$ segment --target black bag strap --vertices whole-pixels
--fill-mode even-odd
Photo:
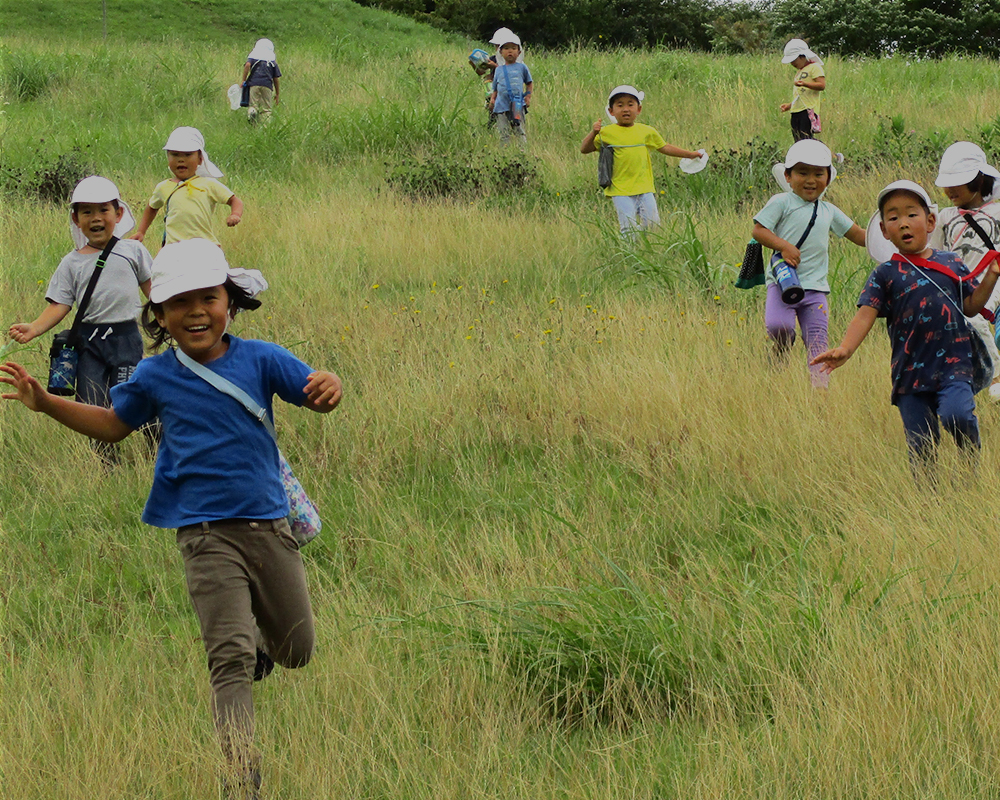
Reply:
[[[98,258],[95,268],[84,294],[78,306],[69,334],[70,343],[75,343],[78,328],[82,321],[91,298],[106,262],[114,247],[118,243],[119,239],[113,235]]]
[[[815,200],[811,218],[805,230],[796,245],[795,244],[796,249],[801,249],[802,244],[805,242],[815,223],[818,213],[819,200]]]
[[[992,241],[983,229],[981,225],[974,219],[974,211],[970,213],[961,215],[962,219],[967,222],[970,227],[980,236],[988,250],[995,250],[997,249]]]

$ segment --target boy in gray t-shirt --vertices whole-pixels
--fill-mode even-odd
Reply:
[[[128,380],[142,356],[143,344],[136,318],[141,307],[139,289],[148,296],[150,286],[152,257],[140,241],[119,239],[110,252],[78,328],[77,349],[78,356],[76,400],[93,405],[109,406],[109,387]],[[51,279],[45,296],[49,304],[33,322],[12,324],[8,333],[17,342],[26,343],[57,326],[83,298],[99,257],[113,236],[125,236],[134,226],[134,217],[122,201],[114,182],[92,175],[80,182],[74,191],[71,202],[71,232],[78,247],[62,259]],[[115,460],[115,446],[97,442],[96,449],[109,463]]]

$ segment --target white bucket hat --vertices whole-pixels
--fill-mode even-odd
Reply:
[[[245,270],[230,267],[221,248],[209,240],[197,238],[173,243],[164,246],[153,260],[151,286],[149,296],[151,302],[160,303],[185,292],[222,285],[229,279],[249,294],[252,298],[269,287],[259,270]]]
[[[275,62],[276,58],[274,44],[270,39],[262,38],[257,40],[254,47],[246,58],[249,60],[258,60],[268,62]]]
[[[785,45],[783,54],[782,63],[789,64],[796,59],[799,55],[805,56],[807,60],[815,62],[822,65],[824,63],[815,52],[811,50],[806,42],[801,39],[792,39]]]
[[[182,126],[177,128],[171,133],[163,149],[167,151],[188,152],[200,151],[201,157],[201,162],[196,171],[196,175],[204,177],[221,178],[224,173],[210,161],[206,150],[204,137],[199,130],[193,127]]]
[[[518,38],[511,29],[504,27],[497,29],[493,36],[489,41],[489,43],[499,46],[508,42],[517,40],[519,44]]]
[[[85,178],[78,183],[74,190],[71,200],[71,205],[77,203],[103,203],[117,200],[122,210],[122,217],[114,229],[114,236],[120,239],[128,235],[135,227],[135,218],[130,208],[121,199],[120,193],[116,185],[108,179],[96,175]],[[73,220],[71,209],[70,214],[70,233],[76,249],[84,247],[88,242],[87,237]]]
[[[827,189],[832,184],[838,174],[833,162],[833,155],[829,148],[819,140],[804,139],[792,145],[787,152],[784,163],[779,162],[772,167],[772,175],[782,190],[788,192],[792,189],[784,175],[784,171],[792,169],[797,163],[803,163],[813,166],[830,167],[830,178]]]
[[[981,173],[991,176],[996,179],[1000,180],[1000,172],[988,164],[984,151],[976,144],[964,141],[959,141],[947,148],[943,155],[935,185],[944,188],[966,185],[971,182]]]
[[[870,218],[866,231],[866,249],[872,259],[877,263],[883,263],[889,260],[897,251],[895,246],[884,234],[881,229],[881,212],[877,209]],[[880,191],[877,200],[877,204],[881,203],[882,199],[893,192],[903,190],[913,193],[921,197],[928,207],[931,213],[937,214],[938,208],[936,204],[932,203],[928,194],[919,184],[909,180],[899,180],[889,184]]]
[[[612,98],[616,95],[621,94],[626,94],[635,97],[640,104],[643,102],[645,96],[643,92],[639,91],[634,87],[630,85],[619,85],[612,90],[608,95],[607,106],[610,110]]]

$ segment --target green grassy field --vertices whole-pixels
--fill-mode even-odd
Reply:
[[[6,1],[1,8],[0,317],[3,326],[38,315],[50,275],[69,246],[66,208],[33,199],[42,181],[80,164],[115,180],[136,210],[167,171],[161,147],[175,125],[195,125],[247,210],[241,226],[221,233],[232,264],[262,269],[272,284],[261,310],[238,318],[237,334],[273,340],[345,379],[345,402],[328,418],[284,407],[277,414],[283,446],[324,515],[325,533],[305,551],[320,640],[313,664],[298,672],[278,670],[255,691],[267,798],[995,798],[1000,789],[998,552],[1000,409],[983,400],[979,413],[985,444],[978,477],[963,475],[950,442],[941,447],[941,491],[927,497],[911,483],[898,413],[889,405],[888,347],[879,329],[821,395],[810,389],[800,345],[787,368],[769,366],[761,295],[731,288],[754,214],[775,190],[768,170],[791,137],[778,110],[793,76],[778,60],[665,51],[547,53],[527,51],[537,85],[525,159],[500,156],[484,129],[479,87],[464,59],[474,43],[346,2],[109,2],[109,41],[101,42],[100,3]],[[125,467],[104,475],[84,440],[7,402],[0,411],[0,789],[3,800],[217,797],[219,758],[209,711],[207,671],[172,534],[139,522],[153,467],[138,441],[126,444]],[[824,139],[847,160],[828,197],[864,226],[879,187],[902,176],[931,185],[940,154],[951,141],[969,137],[1000,158],[1000,72],[986,60],[848,61],[829,57]],[[596,190],[596,159],[577,152],[610,87],[627,81],[647,92],[642,116],[671,143],[713,151],[705,173],[685,179],[670,158],[656,163],[663,230],[633,251],[618,244],[610,205]],[[273,37],[283,72],[282,102],[270,127],[252,130],[224,99],[257,35]],[[832,242],[832,339],[840,337],[871,264],[857,247]],[[445,199],[415,199],[402,189],[429,175],[452,192]],[[16,356],[42,377],[49,336]]]

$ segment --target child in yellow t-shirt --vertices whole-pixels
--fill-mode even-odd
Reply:
[[[822,61],[802,39],[792,39],[785,45],[782,63],[792,65],[796,70],[796,77],[793,86],[792,102],[780,104],[781,112],[791,111],[791,125],[793,141],[815,138],[816,134],[821,132],[820,111],[821,92],[826,89],[826,79]]]
[[[160,183],[156,186],[134,234],[131,238],[141,241],[160,208],[165,208],[163,245],[199,237],[220,244],[214,233],[213,216],[216,205],[223,203],[230,205],[231,212],[226,220],[227,226],[234,227],[240,222],[244,208],[243,202],[230,190],[216,179],[224,174],[209,160],[205,147],[205,141],[200,131],[192,127],[179,127],[172,132],[164,148],[173,177]]]
[[[642,109],[644,93],[627,84],[612,89],[608,101],[608,112],[618,123],[603,128],[599,118],[581,144],[581,153],[593,153],[604,147],[612,147],[614,151],[612,182],[603,192],[611,198],[617,212],[622,236],[631,237],[636,229],[646,229],[658,223],[659,218],[655,196],[650,150],[654,150],[672,157],[700,159],[705,151],[690,151],[666,143],[654,128],[635,121]]]

